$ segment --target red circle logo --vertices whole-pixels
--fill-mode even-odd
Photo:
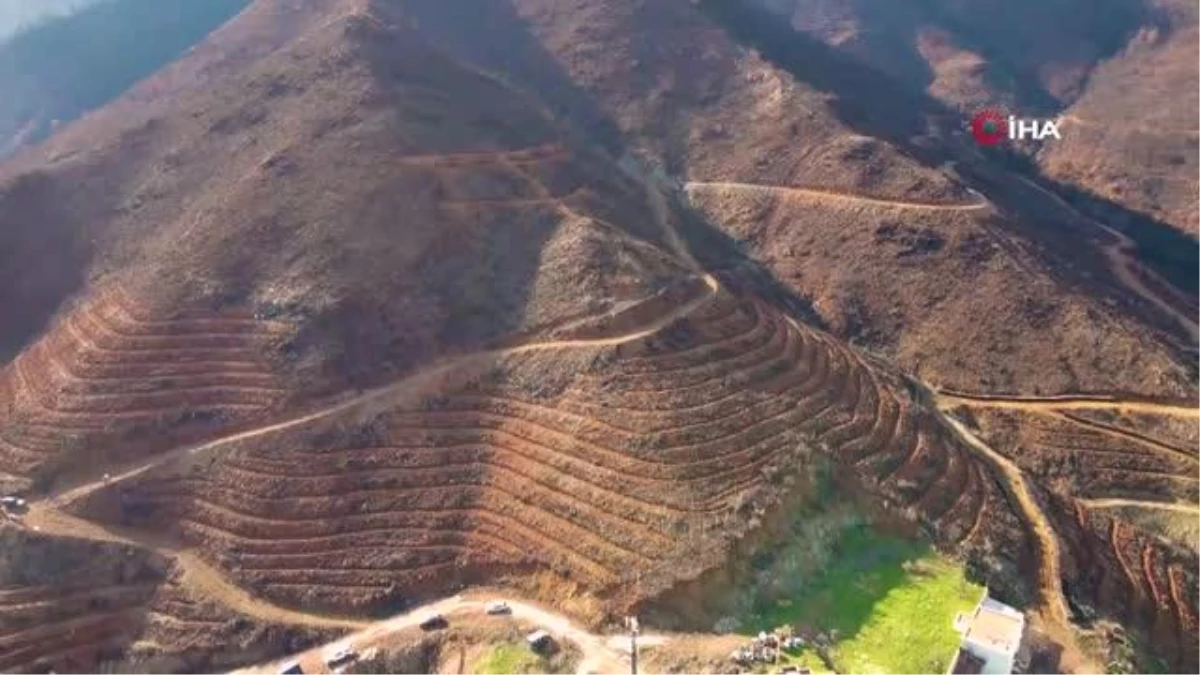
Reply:
[[[995,110],[984,110],[974,116],[971,122],[971,132],[977,142],[982,145],[989,146],[997,144],[1008,135],[1008,127],[1007,118],[1001,113]]]

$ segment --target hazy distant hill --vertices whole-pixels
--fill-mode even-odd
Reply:
[[[49,16],[66,15],[98,0],[0,0],[0,39],[6,39],[11,35],[21,29]]]
[[[194,43],[245,6],[247,0],[207,0],[201,3],[184,0],[55,0],[33,4],[23,0],[0,0],[0,36],[12,29],[19,30],[0,46],[0,90],[6,93],[0,100],[0,157],[43,137],[59,122],[70,121],[89,109],[103,105],[134,83],[177,58]]]

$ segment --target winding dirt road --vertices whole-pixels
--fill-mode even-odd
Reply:
[[[332,404],[312,412],[221,438],[174,449],[113,472],[107,477],[94,478],[74,487],[48,495],[43,499],[53,508],[61,508],[104,487],[120,483],[182,458],[199,456],[238,442],[261,437],[358,409],[365,414],[371,412],[371,405],[386,401],[387,408],[409,400],[415,400],[428,393],[431,387],[444,384],[453,370],[464,369],[469,370],[483,366],[503,357],[550,350],[594,348],[616,346],[651,336],[710,301],[720,289],[720,283],[710,273],[701,276],[710,292],[697,297],[658,317],[642,329],[611,337],[535,342],[460,356],[418,372],[391,384]]]
[[[1079,499],[1080,503],[1088,507],[1097,509],[1131,507],[1175,511],[1192,514],[1200,514],[1200,505],[1177,502],[1161,502],[1157,501],[1117,498],[1104,498],[1100,499]]]
[[[700,275],[709,291],[663,314],[640,329],[612,337],[534,342],[454,358],[388,385],[299,416],[199,444],[183,446],[96,479],[89,480],[31,502],[22,523],[35,530],[63,536],[116,542],[146,548],[175,559],[183,572],[184,583],[240,613],[274,623],[308,625],[317,627],[363,629],[369,624],[353,619],[327,616],[284,608],[252,595],[232,582],[194,553],[148,533],[99,524],[70,514],[64,508],[100,489],[116,485],[174,461],[189,460],[245,440],[262,437],[350,411],[369,414],[375,405],[384,402],[388,408],[409,399],[418,400],[433,388],[443,387],[453,371],[472,371],[499,358],[539,351],[617,346],[653,335],[710,301],[720,290],[720,284],[711,274]],[[578,627],[563,617],[523,603],[511,603],[515,614],[527,618],[579,644],[585,655],[583,665],[603,673],[620,664],[619,656],[606,646],[605,640]],[[382,630],[394,630],[408,626],[414,620],[410,615],[396,617],[393,624],[383,623]]]
[[[271,623],[329,628],[354,629],[366,627],[370,623],[359,620],[298,611],[279,606],[253,595],[229,581],[217,570],[194,553],[177,547],[171,543],[143,532],[102,525],[52,508],[47,503],[35,503],[23,519],[24,525],[36,530],[61,536],[113,542],[148,549],[175,559],[183,576],[182,581],[185,585],[239,613]]]
[[[830,190],[719,181],[693,181],[685,183],[684,190],[687,194],[699,190],[722,190],[795,197],[819,201],[909,210],[940,211],[963,211],[986,210],[992,208],[991,204],[983,199],[973,203],[959,204],[946,204],[883,199],[867,197]]]
[[[1158,414],[1179,417],[1200,418],[1200,406],[1194,403],[1174,402],[1159,402],[1131,399],[1123,399],[1109,394],[1070,394],[1046,396],[1027,396],[996,394],[981,394],[941,390],[936,393],[939,400],[949,404],[964,404],[978,407],[1012,409],[1036,412],[1055,412],[1065,410],[1104,410]]]
[[[1027,186],[1045,195],[1077,218],[1098,228],[1113,238],[1113,243],[1106,245],[1102,249],[1115,276],[1130,291],[1174,319],[1189,336],[1193,344],[1200,342],[1200,326],[1197,321],[1143,281],[1143,277],[1151,278],[1159,288],[1173,289],[1172,285],[1155,272],[1141,264],[1137,256],[1137,244],[1130,237],[1098,220],[1084,214],[1060,196],[1025,177],[1017,175],[1018,179]]]
[[[331,642],[282,659],[276,659],[260,665],[235,671],[247,675],[277,673],[289,662],[299,662],[305,673],[327,672],[324,656],[346,648],[361,653],[373,647],[382,647],[397,634],[417,628],[424,619],[434,614],[441,614],[452,623],[459,619],[500,621],[511,619],[519,619],[544,629],[558,639],[569,641],[578,646],[582,654],[576,671],[581,674],[626,672],[630,669],[628,655],[614,645],[613,637],[594,633],[576,624],[567,617],[534,604],[504,598],[510,609],[509,615],[488,618],[485,611],[489,599],[459,595],[423,605],[405,613],[368,625],[355,632]],[[666,638],[656,635],[645,638],[651,643],[661,644]]]

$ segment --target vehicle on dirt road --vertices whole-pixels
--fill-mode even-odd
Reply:
[[[434,614],[422,620],[419,624],[419,629],[427,631],[443,629],[447,627],[448,623],[444,616],[440,614]]]
[[[348,648],[342,648],[325,657],[325,662],[328,667],[333,668],[347,664],[358,659],[358,655],[355,650]]]

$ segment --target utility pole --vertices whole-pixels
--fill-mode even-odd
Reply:
[[[631,675],[638,675],[638,652],[637,639],[639,632],[639,624],[637,616],[627,616],[626,621],[630,636]]]

